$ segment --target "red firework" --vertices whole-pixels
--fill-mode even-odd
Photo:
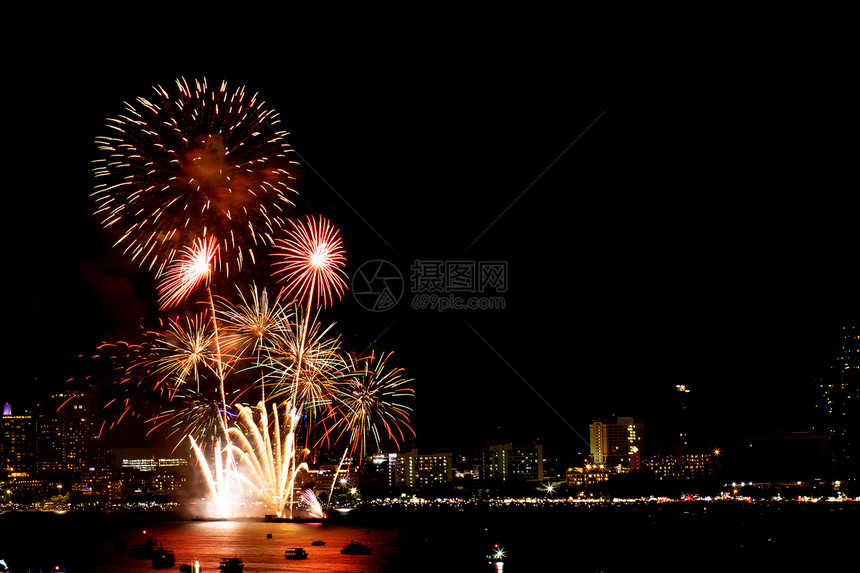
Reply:
[[[324,309],[342,296],[346,287],[345,274],[343,270],[345,263],[345,253],[338,229],[322,216],[315,219],[311,216],[304,222],[290,221],[292,229],[287,232],[287,238],[276,238],[273,255],[280,257],[272,276],[280,282],[286,281],[285,296],[304,303],[309,311],[316,307]]]
[[[209,279],[213,263],[218,251],[218,245],[213,236],[196,240],[193,246],[185,250],[166,270],[161,281],[158,286],[160,305],[162,309],[177,305],[186,298],[202,282]]]

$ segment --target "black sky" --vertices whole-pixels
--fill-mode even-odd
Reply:
[[[88,354],[99,341],[121,336],[148,312],[152,294],[146,273],[129,266],[88,214],[94,139],[122,103],[181,76],[248,86],[277,110],[305,167],[298,188],[305,205],[337,222],[348,244],[351,275],[365,260],[391,260],[407,277],[412,260],[504,260],[510,271],[504,311],[417,311],[408,307],[408,294],[392,312],[368,313],[348,294],[331,315],[350,347],[391,350],[415,380],[417,445],[430,447],[480,441],[492,435],[553,438],[577,450],[591,418],[612,413],[661,421],[661,398],[677,384],[687,384],[696,395],[702,421],[715,434],[804,426],[810,417],[813,381],[835,351],[841,325],[858,318],[856,145],[856,114],[849,104],[840,62],[762,52],[719,54],[660,63],[617,59],[575,48],[561,31],[525,37],[453,28],[449,34],[426,33],[294,40],[283,50],[159,50],[130,38],[81,45],[53,35],[50,58],[18,59],[10,65],[5,103],[11,147],[6,235],[14,350],[3,400],[20,401],[67,378],[76,354]]]

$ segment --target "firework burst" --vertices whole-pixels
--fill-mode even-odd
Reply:
[[[168,320],[167,329],[156,336],[152,351],[152,357],[147,360],[146,369],[154,381],[154,389],[164,384],[175,390],[189,381],[189,377],[192,377],[199,392],[201,370],[210,368],[215,359],[213,334],[204,317],[198,315],[194,318],[186,317],[184,326],[176,319]]]
[[[207,284],[211,276],[212,262],[217,256],[218,246],[213,237],[195,240],[193,246],[184,248],[181,255],[169,265],[158,286],[160,307],[164,309],[177,305],[184,300],[202,283]]]
[[[345,274],[343,270],[345,263],[345,253],[338,229],[323,217],[309,217],[306,222],[290,220],[292,227],[285,238],[276,239],[273,255],[279,258],[272,277],[286,282],[285,295],[302,304],[310,311],[314,308],[325,309],[342,296],[346,288]]]
[[[382,447],[384,439],[390,439],[397,446],[405,440],[404,429],[415,435],[409,423],[410,407],[403,402],[414,395],[414,390],[406,386],[413,381],[404,377],[403,368],[389,368],[388,361],[393,353],[388,353],[375,358],[374,354],[360,359],[348,357],[343,375],[334,387],[335,422],[327,434],[339,430],[339,436],[348,435],[351,450],[362,458],[367,454],[370,439],[377,448]]]
[[[293,314],[294,319],[280,323],[280,334],[277,345],[273,346],[266,361],[268,376],[272,381],[272,390],[270,398],[288,399],[301,408],[306,408],[312,413],[330,410],[333,390],[338,374],[343,368],[343,360],[340,353],[340,338],[332,334],[332,325],[325,326],[308,316],[303,316],[300,309],[296,308]]]
[[[206,80],[189,82],[181,78],[175,81],[176,94],[156,85],[154,102],[142,97],[126,103],[124,113],[106,121],[110,134],[95,139],[101,157],[95,161],[94,172],[98,182],[93,192],[102,226],[118,233],[116,245],[121,246],[141,265],[156,269],[159,275],[180,249],[197,239],[215,233],[219,238],[223,263],[227,273],[255,260],[257,248],[273,244],[275,231],[283,226],[285,209],[292,205],[291,171],[295,165],[285,132],[278,130],[277,114],[243,88],[228,91],[226,83],[211,89]]]
[[[259,364],[263,352],[277,345],[281,339],[282,326],[292,321],[291,310],[278,299],[270,300],[266,288],[260,290],[253,285],[247,298],[239,289],[239,303],[233,304],[225,299],[220,299],[216,311],[222,327],[222,342],[224,355],[229,355],[234,362],[246,358]]]

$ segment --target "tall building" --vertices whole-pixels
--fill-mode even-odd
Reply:
[[[590,435],[590,453],[593,463],[611,467],[619,466],[628,470],[639,469],[641,456],[643,455],[644,433],[644,424],[631,417],[618,417],[610,420],[595,420],[589,425]]]
[[[406,452],[390,453],[388,465],[389,475],[389,487],[404,488],[411,490],[419,490],[426,487],[451,483],[453,472],[453,452],[440,452],[424,454],[420,454],[416,448]]]
[[[482,452],[481,467],[481,476],[483,480],[514,481],[523,481],[534,480],[539,481],[543,479],[543,444],[518,445],[509,443],[490,443],[485,446]]]
[[[676,385],[675,390],[677,409],[676,415],[677,417],[677,424],[675,429],[676,435],[676,446],[683,452],[688,448],[690,438],[689,399],[690,389],[685,385]]]
[[[643,461],[643,466],[649,469],[656,480],[684,480],[706,478],[712,475],[713,454],[697,453],[661,453],[647,456]]]
[[[21,415],[13,415],[8,403],[0,420],[0,472],[10,477],[26,477],[34,475],[36,467],[35,444],[35,421],[32,415],[28,413]]]
[[[825,374],[818,379],[820,392],[819,417],[820,429],[827,435],[832,467],[837,479],[857,478],[860,473],[860,331],[854,326],[844,326],[841,334],[840,347]]]
[[[56,394],[39,406],[37,418],[36,445],[38,471],[45,473],[68,472],[79,472],[91,466],[95,455],[95,442],[99,428],[97,397],[94,390],[82,390]]]

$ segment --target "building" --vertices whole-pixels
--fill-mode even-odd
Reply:
[[[142,472],[167,471],[186,472],[189,462],[188,458],[177,454],[169,448],[114,448],[110,450],[111,468],[124,470],[130,469]]]
[[[640,422],[631,417],[619,417],[608,420],[595,420],[589,425],[590,435],[590,453],[593,464],[602,465],[609,467],[620,467],[629,471],[639,469],[641,457],[644,453],[644,425]]]
[[[482,452],[481,465],[481,476],[482,480],[499,481],[539,481],[543,479],[543,444],[518,445],[507,443],[490,443],[485,446]]]
[[[452,482],[453,452],[439,452],[424,454],[420,454],[416,448],[406,452],[390,453],[388,462],[389,478],[389,487],[394,488],[403,488],[414,491],[429,487],[448,484]]]
[[[4,408],[4,414],[0,419],[0,472],[12,478],[34,477],[36,468],[35,439],[36,434],[34,417],[28,413],[21,415],[12,415],[11,407]]]
[[[614,468],[608,468],[602,464],[596,464],[586,463],[581,466],[567,468],[565,476],[565,482],[567,486],[584,488],[595,483],[608,480],[610,476],[617,474]]]
[[[110,452],[110,472],[85,472],[81,483],[89,485],[87,479],[96,480],[94,492],[112,497],[145,493],[168,495],[176,492],[188,482],[189,466],[189,459],[177,454],[169,448],[112,448]]]
[[[95,461],[101,457],[97,454],[98,417],[99,411],[95,389],[57,393],[37,407],[36,450],[38,471],[42,473],[77,473],[96,465]]]
[[[644,458],[642,465],[651,472],[656,480],[683,480],[707,478],[712,475],[713,454],[682,452],[684,453],[670,453],[650,455]]]
[[[675,392],[677,408],[676,413],[677,419],[676,434],[677,446],[684,452],[689,445],[690,435],[689,400],[690,389],[685,385],[675,385]]]
[[[818,407],[818,429],[827,436],[830,455],[831,469],[837,479],[856,478],[860,472],[860,331],[854,326],[844,326],[841,334],[840,347],[825,374],[818,379],[820,400]]]

